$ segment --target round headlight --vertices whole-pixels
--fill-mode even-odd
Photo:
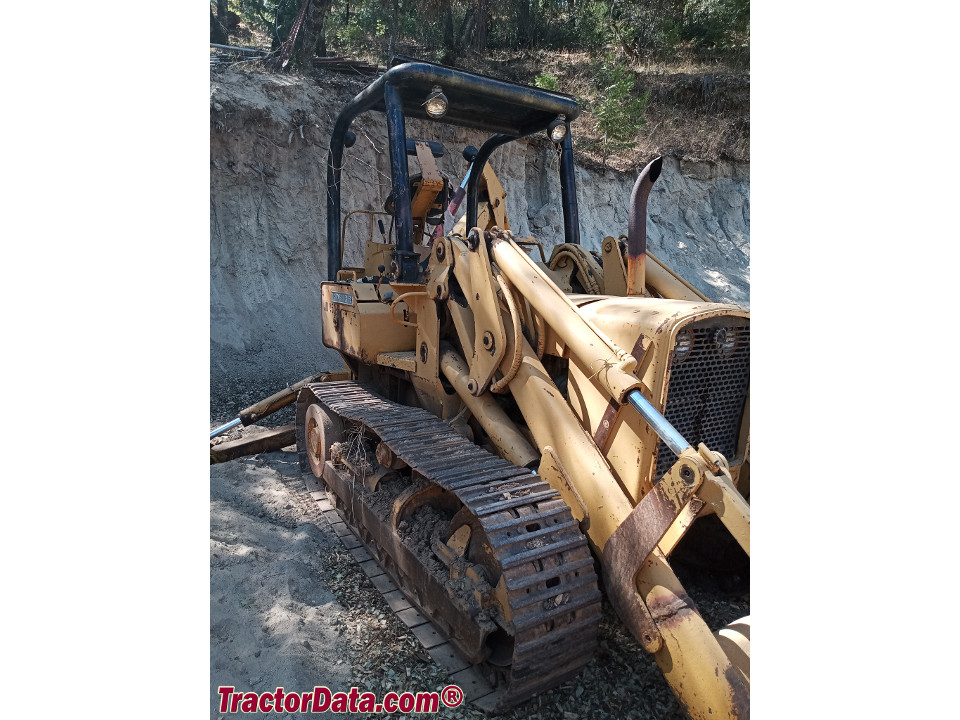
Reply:
[[[714,330],[713,337],[713,342],[721,357],[727,358],[732,355],[736,347],[736,337],[734,332],[730,329],[719,327]]]
[[[447,112],[448,102],[446,96],[444,95],[440,86],[434,86],[425,103],[426,111],[431,118],[437,119],[443,116]]]
[[[681,362],[689,356],[694,346],[694,336],[692,330],[684,330],[678,333],[673,353],[673,357],[676,362]]]
[[[548,134],[551,140],[555,143],[559,143],[564,139],[567,130],[565,121],[561,119],[556,119],[548,126]]]

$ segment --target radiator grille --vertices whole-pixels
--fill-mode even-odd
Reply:
[[[749,322],[742,318],[728,318],[706,319],[687,326],[694,333],[694,346],[689,356],[682,363],[673,360],[666,403],[665,417],[695,449],[700,441],[732,461],[736,455],[740,426],[749,385]],[[658,442],[655,480],[663,476],[676,461],[676,457],[665,443]],[[714,339],[716,331],[721,327],[736,337],[736,345],[729,357],[723,357]]]

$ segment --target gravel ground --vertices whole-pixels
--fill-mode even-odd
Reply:
[[[382,695],[391,690],[440,690],[448,683],[448,676],[429,657],[410,630],[396,618],[355,561],[337,541],[300,480],[295,451],[284,450],[211,466],[211,717],[218,718],[216,688],[223,684],[262,691],[284,684],[290,691],[325,684],[335,691],[356,686]],[[512,720],[533,717],[560,720],[582,717],[668,720],[686,718],[651,656],[644,653],[605,603],[598,654],[578,677],[504,715]],[[749,614],[749,595],[725,596],[710,579],[686,573],[681,576],[712,629]],[[281,388],[276,383],[246,383],[242,392],[214,394],[211,399],[211,428],[233,419],[241,409]],[[486,718],[483,712],[466,706],[451,711],[441,706],[440,718]],[[263,422],[266,427],[294,422],[292,406]],[[232,430],[217,440],[224,441],[258,431],[256,427]]]

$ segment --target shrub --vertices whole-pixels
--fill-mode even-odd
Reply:
[[[610,153],[624,150],[636,145],[636,137],[640,127],[646,123],[645,113],[650,97],[649,89],[640,96],[634,95],[634,80],[631,73],[608,54],[598,69],[597,78],[600,96],[592,109],[598,121],[598,127],[602,135],[601,145],[604,164]]]
[[[535,77],[535,85],[536,87],[550,91],[558,91],[558,81],[556,77],[548,73],[541,73]]]

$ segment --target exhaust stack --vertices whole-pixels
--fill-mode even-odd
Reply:
[[[662,157],[657,157],[642,170],[635,184],[631,195],[627,247],[627,296],[637,296],[642,294],[645,284],[646,234],[647,202],[652,186],[659,176],[662,168]]]

